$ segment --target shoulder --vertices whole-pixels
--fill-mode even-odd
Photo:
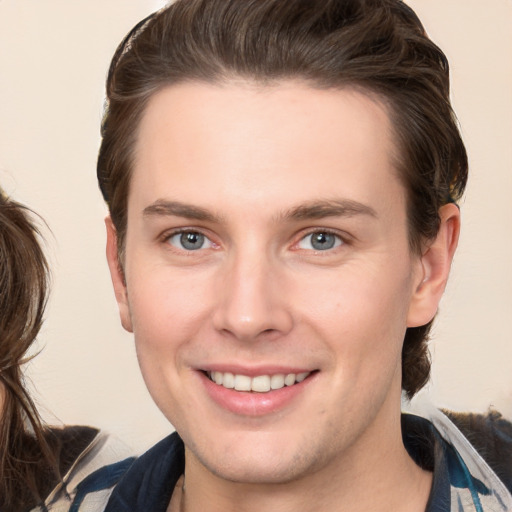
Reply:
[[[105,511],[126,512],[146,512],[150,510],[154,512],[166,511],[175,486],[184,470],[185,459],[183,442],[176,432],[175,432],[158,443],[137,459],[123,476],[112,492]]]
[[[505,485],[510,492],[512,492],[512,423],[504,418],[499,412],[491,410],[486,414],[462,413],[457,413],[445,410],[444,413],[456,426]]]
[[[117,438],[107,433],[91,427],[74,426],[50,430],[48,434],[51,442],[58,452],[58,458],[61,481],[57,482],[47,495],[45,505],[50,512],[78,511],[82,512],[102,510],[101,504],[105,504],[113,487],[134,460],[128,447]]]
[[[418,400],[411,402],[406,402],[405,415],[411,414],[419,418],[418,422],[424,426],[422,431],[408,429],[415,443],[418,439],[426,441],[427,451],[430,455],[434,473],[434,483],[439,480],[442,484],[441,503],[434,495],[435,503],[442,506],[431,510],[446,510],[446,503],[450,503],[458,510],[458,503],[466,503],[472,506],[471,510],[512,510],[511,478],[512,474],[512,424],[496,412],[491,410],[488,414],[455,413],[448,411],[441,411],[425,400]]]

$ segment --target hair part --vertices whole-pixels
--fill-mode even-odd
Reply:
[[[149,99],[161,88],[186,81],[215,83],[241,79],[267,85],[286,80],[302,80],[314,87],[340,89],[351,87],[378,97],[387,107],[395,134],[397,173],[406,189],[410,249],[419,256],[438,231],[440,206],[461,199],[467,179],[467,156],[449,100],[449,67],[445,55],[427,36],[421,22],[410,7],[398,0],[179,0],[139,23],[120,44],[113,58],[107,80],[107,97],[97,169],[99,184],[117,232],[120,266],[123,262],[127,219],[127,204],[139,126]],[[402,387],[410,398],[429,380],[430,360],[427,344],[431,323],[424,326],[407,329],[402,354]]]

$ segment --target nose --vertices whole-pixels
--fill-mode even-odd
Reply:
[[[218,331],[242,341],[254,341],[263,337],[267,339],[277,338],[289,332],[294,324],[289,303],[286,298],[284,279],[278,265],[268,257],[245,253],[240,254],[231,261],[225,263],[226,267],[218,284],[219,288],[218,298],[213,316],[213,324]]]

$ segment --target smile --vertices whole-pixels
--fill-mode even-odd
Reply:
[[[265,393],[283,388],[286,386],[292,386],[305,380],[312,373],[310,372],[268,375],[261,375],[253,377],[225,372],[213,371],[206,374],[212,382],[227,389],[233,389],[237,391],[250,392]]]

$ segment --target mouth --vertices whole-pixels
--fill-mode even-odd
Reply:
[[[229,372],[209,371],[205,374],[212,382],[227,389],[244,392],[266,393],[284,388],[293,386],[302,382],[314,372],[290,373],[286,374],[282,373],[267,375],[250,376],[239,374],[234,374]]]

